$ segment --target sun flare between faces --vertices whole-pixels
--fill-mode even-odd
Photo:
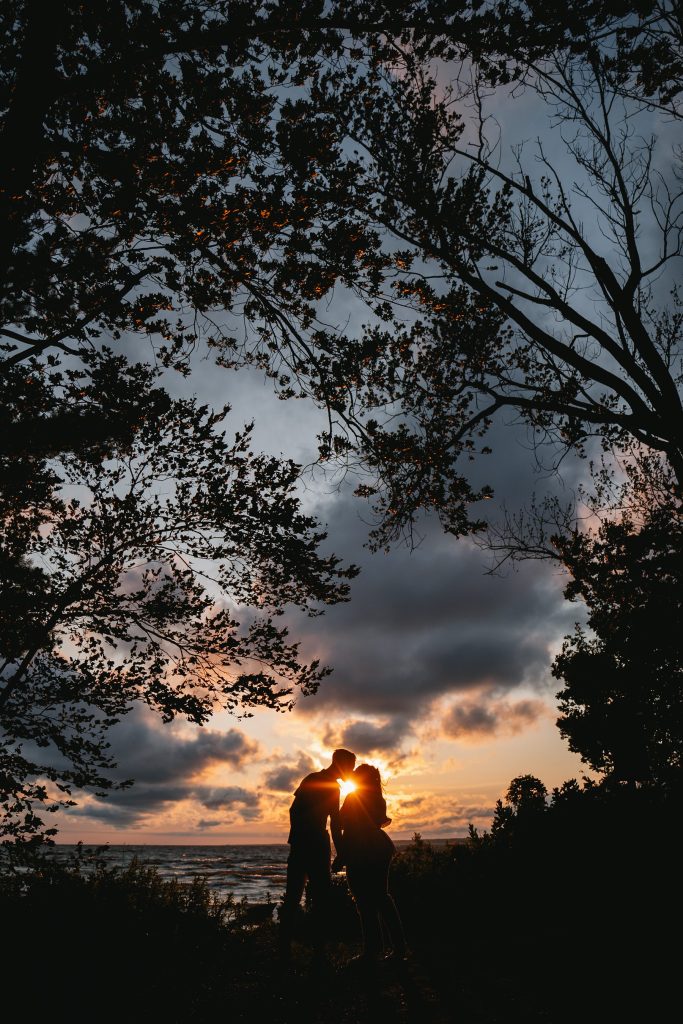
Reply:
[[[356,788],[356,783],[350,780],[345,780],[337,779],[340,789],[341,799],[345,798],[349,793],[353,792]]]

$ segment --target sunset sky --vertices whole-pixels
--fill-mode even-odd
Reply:
[[[388,554],[371,554],[365,546],[371,521],[367,505],[352,495],[356,480],[321,476],[306,475],[302,491],[305,507],[328,525],[328,549],[362,568],[348,604],[331,608],[319,619],[291,615],[291,636],[303,639],[303,653],[334,667],[317,696],[301,699],[291,714],[263,711],[244,721],[219,714],[208,727],[196,728],[180,722],[165,726],[149,712],[137,708],[111,734],[121,779],[136,778],[136,784],[101,801],[91,796],[60,818],[60,841],[206,843],[285,841],[290,796],[305,773],[328,765],[331,749],[342,744],[381,767],[394,837],[464,835],[470,822],[487,827],[495,803],[514,776],[531,772],[550,788],[587,773],[579,758],[569,752],[555,725],[557,683],[549,669],[563,638],[584,615],[581,606],[565,602],[562,592],[566,579],[557,566],[533,561],[499,576],[487,574],[492,557],[469,541],[446,536],[436,522],[423,521],[415,550],[400,545]],[[254,371],[235,374],[215,368],[208,353],[199,351],[189,380],[168,377],[166,384],[178,393],[195,393],[212,405],[233,404],[229,430],[255,419],[254,447],[307,464],[315,458],[315,436],[325,428],[323,415],[303,401],[278,402],[270,384]],[[493,485],[495,496],[484,511],[494,519],[504,506],[513,511],[551,488],[570,498],[587,465],[567,458],[558,479],[539,463],[526,428],[499,419],[487,439],[494,452],[471,472],[476,483]],[[493,97],[492,108],[510,143],[535,141],[540,131],[547,156],[562,169],[564,148],[557,130],[546,129],[531,96]],[[366,309],[347,295],[337,293],[326,315],[351,330],[368,316]],[[671,129],[659,124],[664,144]],[[511,152],[501,146],[502,163]]]
[[[111,734],[120,779],[135,778],[135,785],[100,800],[89,796],[61,818],[59,842],[166,843],[284,842],[292,792],[304,774],[327,765],[332,748],[343,744],[382,769],[393,837],[464,835],[470,822],[487,827],[495,801],[515,775],[532,772],[550,788],[585,772],[578,757],[569,753],[555,725],[557,681],[549,674],[553,654],[583,612],[562,598],[563,576],[557,567],[535,562],[503,575],[487,575],[491,556],[470,542],[446,536],[435,522],[423,522],[416,549],[400,545],[388,554],[371,554],[365,546],[370,520],[367,505],[352,496],[352,482],[318,477],[306,478],[303,500],[328,526],[328,548],[363,570],[352,586],[351,600],[312,620],[299,612],[291,616],[291,634],[302,639],[307,658],[318,657],[334,669],[315,696],[300,699],[293,713],[281,714],[265,710],[246,720],[220,714],[203,729],[179,721],[167,726],[145,708],[135,709]],[[257,374],[234,376],[199,360],[190,384],[210,403],[232,402],[231,427],[256,417],[255,446],[294,457],[305,465],[312,457],[320,413],[302,403],[279,403]],[[486,509],[495,515],[500,502],[516,508],[549,482],[534,463],[525,430],[502,423],[495,431],[487,478],[497,493]],[[561,486],[572,487],[581,466],[565,466]]]

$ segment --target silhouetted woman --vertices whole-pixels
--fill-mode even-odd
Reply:
[[[406,945],[400,917],[388,888],[389,867],[395,852],[394,844],[382,829],[392,821],[387,817],[379,770],[370,764],[360,764],[351,777],[357,788],[348,794],[340,810],[340,823],[342,830],[342,848],[339,860],[346,864],[348,882],[356,904],[361,923],[363,939],[363,959],[371,962],[383,952],[383,923],[388,931],[395,957],[403,957],[406,953]]]

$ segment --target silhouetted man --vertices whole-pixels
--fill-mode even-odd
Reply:
[[[293,924],[307,880],[311,896],[317,954],[322,956],[327,929],[325,920],[331,886],[331,850],[327,822],[329,817],[332,836],[337,852],[340,845],[339,805],[340,793],[338,781],[352,775],[356,758],[354,753],[344,749],[334,750],[331,766],[306,776],[296,790],[290,809],[290,831],[288,839],[290,850],[287,867],[286,889],[280,920],[281,951],[285,957],[289,954]]]

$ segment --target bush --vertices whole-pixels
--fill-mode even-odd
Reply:
[[[161,877],[156,870],[134,861],[124,869],[84,860],[66,868],[46,861],[3,873],[0,884],[0,905],[5,933],[12,938],[5,966],[11,976],[25,976],[28,963],[39,963],[40,984],[32,994],[32,1011],[53,1013],[63,1003],[74,1020],[89,1019],[96,1006],[99,1019],[164,1019],[168,1021],[201,1020],[228,996],[239,1005],[241,992],[247,1002],[256,984],[253,953],[259,943],[272,941],[272,925],[263,924],[258,938],[250,926],[250,906],[244,901],[217,897],[199,877],[187,886]],[[131,1000],[136,1011],[131,1017]]]

